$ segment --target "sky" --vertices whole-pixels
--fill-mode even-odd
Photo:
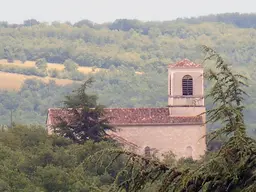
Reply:
[[[57,21],[64,22],[68,21],[73,23],[83,19],[87,19],[97,23],[111,22],[117,19],[138,19],[144,21],[155,21],[172,20],[178,18],[200,16],[204,15],[230,12],[251,13],[255,13],[255,7],[256,3],[255,0],[0,0],[1,4],[0,21],[7,21],[10,23],[23,23],[24,20],[32,18],[42,22],[48,22]]]

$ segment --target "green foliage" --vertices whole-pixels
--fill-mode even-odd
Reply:
[[[91,141],[87,141],[82,145],[73,144],[67,139],[55,136],[48,136],[46,131],[44,128],[35,126],[29,126],[17,125],[10,129],[1,132],[0,137],[0,172],[2,173],[0,176],[0,191],[39,192],[47,192],[68,191],[72,192],[85,191],[91,192],[107,191],[111,186],[117,173],[122,167],[123,165],[121,161],[114,163],[106,170],[103,168],[107,165],[107,161],[96,169],[95,163],[87,163],[87,158],[98,151],[109,148],[116,148],[116,146],[108,142],[101,142],[95,143]]]
[[[23,68],[13,66],[9,66],[3,65],[0,64],[0,71],[11,73],[24,74],[24,75],[35,76],[43,77],[47,76],[46,72],[41,70],[39,70],[35,68],[29,67],[27,68],[23,67],[25,68],[21,67]]]
[[[55,81],[51,81],[47,84],[41,81],[34,79],[29,79],[24,82],[24,84],[19,92],[14,91],[1,91],[0,98],[0,120],[1,124],[10,125],[11,111],[13,111],[12,118],[15,123],[30,124],[36,124],[45,125],[47,114],[47,110],[52,107],[59,107],[63,106],[61,102],[63,96],[68,94],[78,85],[74,84],[71,84],[65,87],[56,85]]]
[[[46,59],[42,58],[43,59],[38,59],[35,64],[37,68],[42,70],[45,71],[46,71],[47,67],[47,63]]]
[[[29,19],[31,20],[26,20],[23,22],[24,26],[31,27],[31,26],[41,24],[35,19]]]
[[[222,15],[195,18],[172,21],[158,22],[144,22],[136,20],[120,19],[112,23],[99,25],[86,20],[83,20],[73,25],[65,23],[58,23],[56,22],[51,24],[39,23],[35,20],[24,21],[24,25],[13,25],[2,22],[1,29],[0,54],[0,58],[13,59],[31,60],[35,61],[44,57],[48,62],[59,63],[63,63],[67,60],[71,60],[76,63],[82,66],[95,66],[103,68],[108,68],[112,65],[116,67],[122,66],[145,71],[149,69],[153,70],[157,68],[165,67],[166,63],[170,63],[182,58],[187,57],[193,60],[199,58],[200,54],[195,48],[203,43],[207,43],[220,51],[224,51],[226,56],[228,56],[235,65],[248,64],[253,64],[255,59],[253,55],[255,51],[253,45],[255,40],[250,38],[254,33],[253,29],[255,18],[254,14],[226,14]],[[13,39],[13,34],[18,37]],[[238,27],[247,27],[242,29]],[[246,20],[246,22],[241,21]]]
[[[3,55],[5,59],[7,59],[8,62],[13,62],[14,61],[14,57],[15,57],[13,53],[13,49],[12,51],[11,48],[7,47],[3,49],[5,50],[4,51],[3,54],[5,55]]]
[[[57,78],[61,78],[61,72],[59,70],[55,69],[50,69],[48,70],[48,74],[50,77]]]
[[[91,87],[88,87],[88,93],[93,94],[97,94],[99,97],[99,103],[103,104],[107,107],[141,107],[146,106],[150,107],[159,106],[165,106],[167,102],[166,92],[167,88],[166,80],[167,80],[165,75],[159,77],[158,73],[152,72],[146,75],[137,75],[126,69],[115,70],[110,73],[108,72],[101,72],[94,75],[95,81]],[[60,107],[64,107],[62,102],[65,95],[69,95],[74,90],[82,83],[78,82],[65,86],[58,86],[53,80],[49,85],[39,80],[33,79],[28,79],[24,84],[20,90],[16,92],[12,91],[0,91],[0,120],[1,124],[9,124],[10,120],[10,111],[6,107],[8,103],[8,99],[11,93],[18,104],[13,115],[14,122],[26,124],[39,124],[44,125],[47,117],[47,111],[49,108]]]
[[[47,76],[82,81],[93,75],[96,81],[90,90],[99,96],[99,101],[108,107],[152,107],[167,106],[167,64],[175,62],[186,57],[196,62],[200,62],[201,52],[196,48],[203,43],[208,45],[223,53],[223,57],[227,57],[236,69],[242,71],[251,78],[250,85],[246,90],[250,96],[244,101],[246,108],[244,112],[246,123],[249,127],[250,134],[255,134],[256,121],[254,117],[256,92],[256,81],[254,77],[255,51],[255,29],[255,14],[234,14],[211,15],[203,17],[161,22],[144,22],[136,20],[122,19],[106,24],[96,24],[87,20],[83,20],[73,25],[69,23],[56,23],[51,24],[39,23],[35,20],[29,20],[19,25],[0,22],[1,33],[0,40],[0,58],[11,59],[24,59],[35,61],[44,57],[48,62],[61,63],[68,61],[83,66],[106,68],[110,70],[94,74],[85,75],[78,71],[63,71],[49,70]],[[24,123],[31,121],[43,123],[46,118],[46,113],[41,111],[46,109],[52,102],[43,88],[38,94],[31,90],[39,99],[28,100],[19,96],[20,92],[16,96],[22,108],[18,116],[22,114]],[[36,69],[22,69],[0,66],[1,71],[31,75],[43,76],[47,75]],[[10,119],[6,109],[1,112],[0,120],[4,122]],[[61,93],[64,87],[55,87],[55,95],[62,99]],[[211,108],[212,101],[207,99],[207,109]],[[143,72],[143,75],[134,75],[135,71]],[[62,106],[60,104],[56,104],[52,107]],[[65,89],[70,91],[70,85]],[[54,103],[60,103],[56,99]],[[17,38],[13,38],[14,33]],[[28,108],[33,109],[28,112]]]
[[[114,146],[106,142],[93,143],[87,140],[83,145],[75,145],[68,139],[56,137],[47,137],[44,130],[33,127],[34,131],[21,126],[18,132],[16,128],[0,134],[0,168],[1,172],[0,183],[0,191],[107,191],[113,188],[112,184],[121,167],[123,171],[116,183],[132,190],[156,191],[161,187],[164,191],[175,186],[192,191],[196,191],[204,185],[206,191],[221,191],[223,186],[228,191],[255,191],[255,141],[247,136],[245,132],[245,127],[250,127],[249,134],[255,133],[255,80],[253,71],[255,60],[255,39],[251,38],[255,35],[255,14],[234,14],[226,14],[164,22],[143,22],[136,20],[118,20],[113,23],[99,25],[86,20],[77,23],[73,25],[69,23],[58,23],[48,24],[40,23],[35,20],[29,20],[20,25],[1,22],[0,51],[0,57],[12,62],[15,58],[23,61],[44,58],[49,62],[60,63],[67,61],[72,62],[71,69],[63,72],[48,71],[50,76],[61,78],[71,78],[77,80],[83,80],[85,76],[73,69],[78,65],[106,68],[112,70],[98,73],[93,75],[96,81],[87,91],[99,94],[99,101],[109,107],[148,107],[165,106],[167,102],[167,80],[166,65],[186,57],[197,62],[201,52],[197,52],[197,47],[204,42],[223,53],[223,57],[228,57],[234,68],[250,76],[252,80],[248,88],[240,89],[244,79],[230,70],[215,52],[210,49],[205,50],[215,58],[219,67],[214,71],[209,71],[207,77],[219,83],[212,87],[210,97],[207,101],[207,108],[210,109],[208,120],[221,122],[213,127],[221,128],[209,135],[209,139],[217,137],[221,134],[228,135],[222,148],[216,153],[208,153],[202,161],[196,162],[186,159],[176,162],[170,154],[165,160],[165,166],[156,160],[150,161],[134,155],[134,163],[128,163],[128,169],[122,166],[123,159],[114,165],[111,160],[116,158],[116,153],[110,153],[102,163],[90,163],[85,159],[96,152]],[[53,82],[46,84],[36,80],[27,80],[21,90],[17,92],[0,91],[0,124],[10,124],[10,115],[15,122],[44,125],[48,108],[57,107],[62,107],[61,98],[76,88],[76,84],[64,87],[58,86]],[[11,68],[1,65],[0,70],[9,72],[40,76],[46,76],[35,69],[25,69]],[[243,101],[243,91],[249,93],[250,97]],[[134,71],[143,71],[145,75],[136,75]],[[129,180],[131,174],[139,180]],[[213,100],[217,105],[212,109]],[[148,163],[143,169],[138,165],[144,165]],[[151,186],[152,177],[155,184]],[[174,186],[172,180],[177,182]],[[223,92],[224,96],[219,94]],[[226,104],[223,99],[227,100]]]
[[[81,87],[76,90],[74,90],[72,95],[65,96],[66,100],[64,102],[64,106],[65,104],[66,108],[85,108],[83,107],[89,108],[93,108],[97,106],[97,101],[98,97],[95,95],[89,95],[86,93],[86,89],[88,89],[88,87],[92,85],[94,79],[90,78],[82,84]]]
[[[68,72],[72,72],[77,70],[78,66],[78,64],[77,64],[73,61],[70,59],[69,59],[64,62],[65,70]]]
[[[66,100],[64,102],[65,107],[64,109],[68,111],[66,116],[63,118],[60,113],[60,117],[56,117],[60,119],[60,123],[54,127],[54,132],[60,135],[70,139],[77,143],[83,143],[90,139],[96,142],[103,141],[101,140],[106,140],[106,130],[114,130],[114,128],[108,124],[108,119],[104,117],[104,106],[97,103],[97,99],[98,99],[96,95],[88,95],[86,92],[87,87],[91,85],[93,81],[92,78],[90,78],[76,90],[75,90],[73,95],[66,96]],[[67,120],[67,116],[72,117]]]
[[[256,188],[256,141],[247,136],[243,113],[244,107],[243,101],[246,93],[243,89],[247,86],[246,77],[233,71],[229,65],[213,50],[207,46],[203,46],[203,49],[206,53],[205,61],[211,60],[215,61],[214,69],[210,68],[206,73],[206,78],[210,80],[213,84],[208,96],[212,98],[213,104],[213,108],[208,111],[208,123],[221,122],[220,128],[210,134],[211,139],[224,135],[228,136],[227,140],[217,153],[212,153],[208,154],[200,160],[195,162],[189,159],[181,160],[177,164],[169,157],[164,162],[159,162],[158,160],[145,158],[130,152],[122,151],[108,150],[108,154],[127,155],[130,159],[126,165],[127,172],[121,172],[126,179],[115,188],[114,191],[121,191],[128,188],[128,191],[141,191],[151,183],[157,182],[157,191],[170,191],[179,192],[186,191],[190,192],[203,191],[207,192],[216,191],[228,191],[232,192],[239,191],[254,191]]]

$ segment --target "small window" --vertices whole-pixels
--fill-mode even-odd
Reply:
[[[191,76],[187,75],[183,77],[182,81],[182,85],[183,95],[189,95],[187,96],[192,95],[193,95],[193,80]]]
[[[192,158],[192,152],[193,150],[191,146],[188,146],[186,149],[186,157],[188,158]]]

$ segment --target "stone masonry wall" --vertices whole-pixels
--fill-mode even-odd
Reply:
[[[199,159],[201,155],[204,155],[206,148],[205,138],[201,138],[205,132],[205,127],[200,125],[170,125],[172,126],[166,125],[167,126],[161,125],[162,126],[157,126],[123,126],[119,127],[118,126],[119,130],[116,134],[121,137],[139,146],[139,150],[137,152],[143,155],[145,147],[149,147],[152,149],[157,149],[158,151],[157,157],[161,158],[161,154],[171,151],[179,158],[184,157],[189,157],[191,154],[193,159]]]

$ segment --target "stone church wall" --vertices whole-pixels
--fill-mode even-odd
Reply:
[[[162,154],[172,151],[176,156],[177,158],[186,157],[192,156],[193,159],[199,159],[201,155],[205,154],[206,147],[204,138],[201,138],[204,131],[205,127],[201,125],[156,125],[158,126],[150,125],[145,125],[141,126],[119,126],[116,134],[121,137],[138,146],[137,152],[142,155],[146,154],[145,153],[145,148],[148,146],[153,154],[156,150],[158,151],[156,155],[162,160]]]

